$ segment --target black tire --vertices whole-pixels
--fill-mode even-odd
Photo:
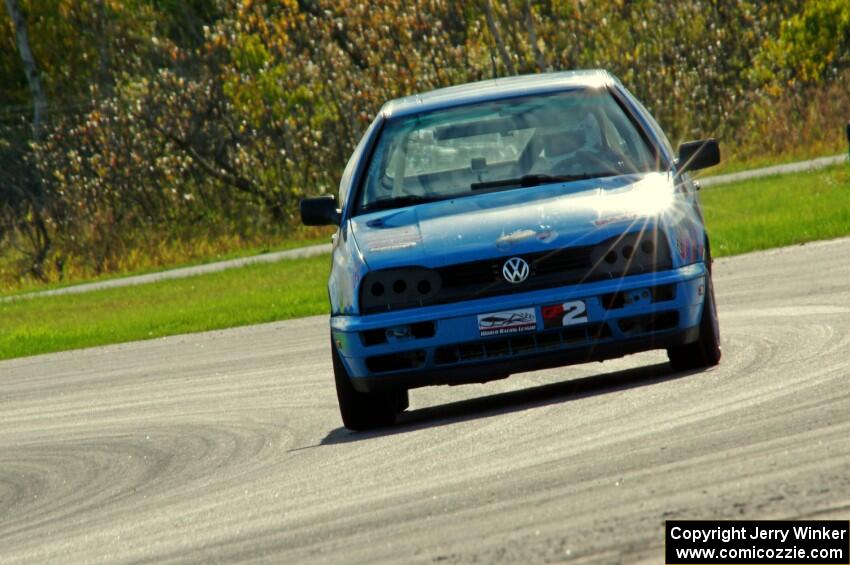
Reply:
[[[331,345],[333,366],[337,395],[341,417],[345,428],[356,431],[363,431],[394,424],[398,414],[408,407],[408,390],[376,393],[365,393],[355,390],[335,345],[332,340]]]
[[[675,372],[706,368],[717,365],[722,357],[719,328],[711,270],[711,259],[709,254],[707,258],[706,294],[699,329],[699,339],[692,343],[667,349],[669,363]]]

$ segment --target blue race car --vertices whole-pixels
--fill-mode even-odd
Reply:
[[[712,283],[710,249],[695,185],[687,172],[719,163],[718,143],[711,139],[681,144],[676,155],[652,115],[607,71],[580,71],[513,77],[448,88],[387,102],[359,142],[342,175],[338,203],[331,195],[301,201],[302,222],[308,225],[336,225],[329,285],[331,352],[343,425],[356,431],[391,424],[408,405],[408,390],[415,387],[488,381],[519,372],[612,358],[650,349],[666,349],[674,371],[717,365],[721,354]]]

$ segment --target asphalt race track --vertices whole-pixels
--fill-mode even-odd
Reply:
[[[483,385],[422,389],[411,392],[411,410],[396,428],[356,435],[341,428],[332,383],[326,319],[314,318],[0,362],[0,563],[260,560],[279,563],[318,562],[661,562],[666,518],[850,519],[850,240],[844,239],[717,261],[715,271],[725,355],[720,367],[703,373],[671,374],[662,351],[608,362],[522,375]]]

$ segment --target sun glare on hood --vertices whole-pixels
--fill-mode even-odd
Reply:
[[[603,217],[608,211],[609,205],[615,207],[618,214],[626,212],[639,216],[656,216],[672,212],[675,200],[673,187],[668,175],[661,173],[650,173],[633,185],[628,192],[624,194],[602,193],[600,198],[603,203],[600,212]]]

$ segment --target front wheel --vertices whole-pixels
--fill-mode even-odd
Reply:
[[[406,390],[400,391],[368,393],[358,392],[352,385],[350,376],[341,360],[335,345],[331,339],[332,360],[339,408],[344,426],[350,430],[361,431],[395,424],[397,414],[407,408],[408,402],[408,394]]]
[[[705,368],[717,365],[721,358],[720,333],[711,272],[709,267],[706,277],[705,297],[699,330],[699,337],[697,341],[682,346],[672,347],[667,350],[669,362],[675,372]]]

